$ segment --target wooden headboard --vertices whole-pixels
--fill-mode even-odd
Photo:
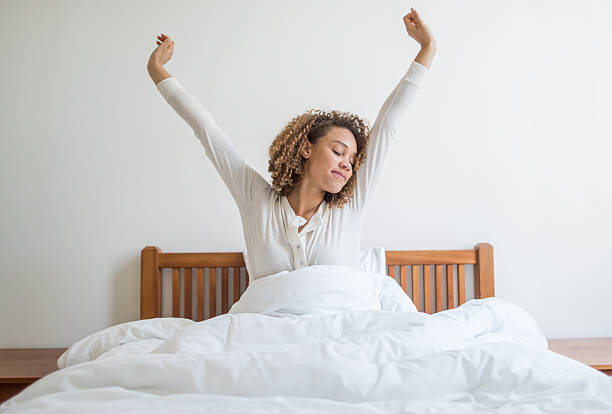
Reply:
[[[146,246],[141,253],[141,286],[140,319],[162,317],[162,269],[172,269],[172,286],[171,305],[173,317],[182,317],[198,321],[205,320],[204,309],[205,295],[209,295],[209,318],[227,313],[232,304],[236,302],[247,287],[249,281],[242,252],[192,253],[163,253],[157,246]],[[473,276],[474,298],[494,297],[494,275],[493,246],[488,243],[478,243],[472,250],[428,250],[386,251],[387,274],[395,279],[406,293],[410,295],[418,310],[423,312],[432,313],[456,307],[464,303],[466,299],[466,288],[465,265],[473,265]],[[221,270],[221,312],[217,313],[217,269]],[[228,275],[230,268],[233,278],[233,302],[229,303]],[[181,293],[180,272],[183,268],[183,311],[181,315]],[[192,279],[195,275],[195,312],[192,312],[193,302]],[[240,289],[241,267],[245,270],[245,278],[244,289]],[[208,289],[205,293],[205,269],[208,269]],[[431,265],[436,269],[432,280]],[[399,266],[399,282],[395,268]],[[410,266],[410,280],[408,276],[408,266]],[[454,300],[456,289],[458,300]],[[456,277],[454,270],[455,264],[457,268]],[[447,277],[443,280],[443,272]]]

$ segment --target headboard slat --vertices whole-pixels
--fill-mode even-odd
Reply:
[[[447,278],[447,309],[451,309],[455,307],[454,300],[454,287],[453,278],[454,274],[453,269],[453,265],[451,264],[447,264],[446,266]]]
[[[403,290],[406,294],[408,294],[407,281],[407,265],[404,265],[400,266],[400,285]]]
[[[443,264],[435,264],[435,279],[436,301],[435,299],[436,305],[436,312],[440,312],[440,311],[444,310],[443,303],[442,268]]]
[[[172,271],[172,313],[173,317],[180,317],[180,268],[173,268]]]
[[[223,314],[227,313],[229,309],[228,306],[228,270],[225,266],[222,269],[222,312]]]
[[[417,265],[412,265],[412,293],[413,295],[412,299],[418,311],[421,311],[420,301],[419,278],[419,266]]]
[[[430,268],[430,264],[423,264],[423,276],[424,282],[423,280],[424,286],[423,292],[424,298],[424,312],[431,314],[434,312],[431,306],[431,292],[430,294],[431,289]]]
[[[184,269],[184,288],[185,286],[184,293],[184,317],[188,319],[192,319],[192,269],[193,268],[189,267]]]
[[[199,267],[196,270],[196,321],[204,321],[204,272],[203,268]]]
[[[459,302],[458,304],[459,306],[465,303],[465,268],[464,270],[465,265],[461,264],[459,265],[458,266],[458,288]]]
[[[239,299],[240,295],[240,267],[233,267],[233,300],[235,304]]]
[[[216,316],[216,267],[210,267],[209,270],[209,318],[212,318]]]
[[[396,280],[396,277],[395,266],[389,266],[388,269],[388,273],[387,271],[388,276],[389,276]]]

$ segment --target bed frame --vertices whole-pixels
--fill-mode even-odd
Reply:
[[[172,289],[171,304],[173,317],[182,317],[198,321],[204,320],[204,300],[207,293],[209,300],[209,318],[227,313],[232,304],[237,301],[248,285],[249,279],[242,252],[192,253],[163,253],[158,247],[148,246],[141,250],[141,285],[140,318],[145,319],[162,317],[162,269],[172,269]],[[397,280],[395,267],[399,267],[399,284],[408,295],[408,267],[410,266],[411,298],[419,311],[432,313],[456,307],[465,302],[466,294],[465,265],[473,265],[474,298],[494,297],[494,275],[493,246],[488,243],[478,243],[472,250],[438,250],[386,251],[387,275]],[[217,294],[217,268],[221,271],[221,313],[217,312],[216,300]],[[233,303],[229,303],[228,270],[232,268],[233,284]],[[196,310],[194,316],[192,310],[193,303],[192,280],[194,267],[196,286],[195,290]],[[457,265],[457,282],[458,302],[455,301],[454,274],[453,265]],[[240,288],[240,268],[245,268],[245,289]],[[181,293],[180,272],[183,268],[183,313],[181,314]],[[431,266],[435,267],[435,289],[431,289]],[[208,268],[208,292],[204,291],[204,271]],[[421,310],[421,281],[424,308]],[[443,272],[445,266],[446,284],[443,283]]]

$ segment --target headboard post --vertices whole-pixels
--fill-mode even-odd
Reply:
[[[495,295],[494,288],[494,273],[493,250],[493,246],[488,243],[479,243],[474,247],[476,254],[476,259],[477,263],[474,267],[474,280],[475,298],[479,299],[483,298],[492,297]]]
[[[161,317],[161,272],[159,266],[159,255],[161,251],[158,247],[152,246],[147,246],[141,250],[141,285],[140,308],[140,319],[156,318]]]

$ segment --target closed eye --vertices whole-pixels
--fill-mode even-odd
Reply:
[[[334,150],[331,150],[337,155],[343,155],[338,152]],[[350,163],[351,167],[354,167],[354,162],[352,162]]]

